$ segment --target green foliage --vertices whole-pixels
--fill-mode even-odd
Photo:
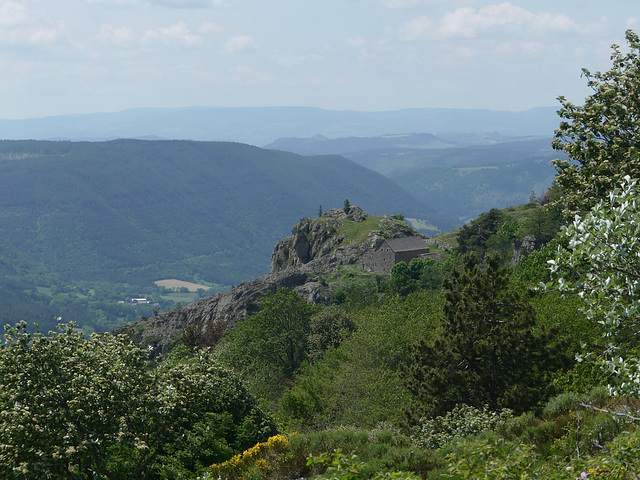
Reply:
[[[422,448],[435,449],[451,443],[455,440],[497,428],[511,416],[510,410],[504,410],[499,413],[489,411],[487,408],[481,410],[465,404],[459,404],[443,416],[438,416],[432,419],[422,419],[419,424],[411,428],[412,436],[412,441]]]
[[[423,290],[437,290],[441,288],[443,280],[455,263],[455,259],[448,255],[444,255],[445,259],[442,260],[413,258],[408,265],[404,262],[400,262],[392,267],[390,278],[380,287],[385,291],[393,295],[405,296],[411,293]]]
[[[463,226],[460,230],[457,236],[458,252],[464,254],[464,253],[475,252],[481,259],[487,251],[487,243],[491,237],[497,234],[501,226],[506,220],[505,214],[497,209],[492,209],[488,212],[484,213],[476,220]]]
[[[594,403],[594,399],[569,393],[550,400],[544,410],[546,422],[530,413],[501,422],[498,428],[475,437],[468,437],[439,449],[437,454],[443,459],[429,475],[428,479],[457,479],[480,478],[502,479],[541,478],[550,479],[601,478],[634,479],[638,466],[637,452],[640,430],[625,419],[580,406],[583,402]],[[621,405],[612,409],[630,407]]]
[[[403,384],[400,373],[403,365],[409,361],[410,346],[417,338],[431,336],[438,326],[442,307],[441,297],[431,293],[419,293],[407,296],[388,298],[371,306],[350,310],[350,315],[358,328],[337,349],[327,351],[321,359],[301,370],[290,389],[285,392],[281,401],[279,415],[282,422],[294,428],[315,428],[327,426],[352,425],[371,427],[381,422],[400,423],[403,419],[402,406],[411,402],[411,395]]]
[[[326,350],[336,348],[356,329],[356,325],[347,313],[336,307],[328,307],[315,314],[310,319],[310,325],[308,339],[308,359],[315,360],[319,359]]]
[[[633,31],[627,30],[626,36],[629,52],[624,54],[616,44],[612,48],[612,68],[606,72],[591,72],[583,68],[583,75],[592,91],[582,106],[578,106],[559,96],[562,107],[558,113],[563,120],[556,132],[553,148],[565,152],[571,161],[562,160],[555,163],[558,174],[556,180],[564,192],[561,203],[568,215],[588,211],[601,199],[620,184],[623,178],[628,175],[635,179],[640,176],[640,39]]]
[[[393,479],[418,480],[421,478],[410,472],[393,471],[393,472],[384,471],[370,472],[370,467],[365,463],[360,461],[357,455],[347,456],[339,450],[331,454],[324,454],[317,457],[313,457],[309,459],[308,464],[311,467],[321,465],[326,467],[326,471],[322,474],[315,477],[319,480],[389,480]]]
[[[252,315],[232,329],[226,337],[225,347],[221,353],[223,361],[243,375],[251,387],[264,394],[270,391],[272,395],[283,389],[307,358],[309,354],[309,337],[311,333],[311,317],[319,311],[320,307],[301,298],[294,290],[280,287],[276,292],[264,298],[260,311]]]
[[[175,362],[153,369],[147,359],[147,353],[131,343],[123,336],[93,335],[88,339],[68,325],[60,324],[58,330],[47,336],[40,333],[28,334],[23,323],[15,327],[8,327],[0,357],[0,475],[4,478],[27,479],[50,478],[131,478],[192,478],[198,469],[215,459],[223,459],[273,433],[274,425],[256,406],[256,402],[230,373],[217,365],[208,354],[201,354],[187,361]]]
[[[420,402],[410,410],[414,419],[445,414],[461,402],[479,408],[486,406],[492,410],[507,408],[521,412],[533,407],[549,395],[552,388],[550,381],[553,372],[568,366],[570,357],[565,345],[553,339],[553,332],[536,331],[535,312],[524,295],[509,288],[509,279],[504,268],[500,268],[497,254],[488,257],[486,269],[482,270],[476,257],[468,254],[464,259],[463,269],[454,271],[451,279],[445,283],[445,306],[442,332],[434,340],[422,339],[414,346],[405,379],[408,387]]]
[[[622,358],[630,343],[634,346],[640,309],[640,225],[637,220],[640,214],[640,188],[637,183],[626,176],[621,186],[615,188],[583,217],[576,216],[575,220],[562,232],[568,243],[567,247],[558,249],[556,258],[549,261],[550,268],[555,277],[553,284],[562,292],[575,292],[584,300],[584,310],[588,318],[601,324],[605,341],[609,344],[609,351],[602,364],[613,376],[612,390],[618,394],[635,396],[639,394],[640,369],[638,357],[631,351],[628,358]]]
[[[361,475],[355,478],[423,478],[432,467],[433,457],[430,452],[417,450],[408,438],[392,427],[382,425],[371,430],[348,428],[329,429],[305,434],[277,435],[248,449],[223,463],[213,465],[205,478],[244,479],[252,479],[256,480],[269,479],[280,480],[306,478],[323,478],[327,475]],[[375,476],[382,474],[387,476],[381,477]]]

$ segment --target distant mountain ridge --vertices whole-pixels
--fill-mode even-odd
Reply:
[[[266,146],[264,148],[288,151],[303,155],[336,154],[345,156],[350,153],[387,149],[399,149],[450,148],[460,146],[452,142],[441,139],[430,133],[422,133],[420,134],[392,134],[374,137],[351,137],[331,139],[322,135],[315,135],[309,138],[282,138]]]
[[[504,136],[538,135],[551,136],[558,123],[555,107],[544,107],[518,112],[461,109],[421,108],[375,112],[328,110],[309,107],[195,107],[191,108],[158,108],[134,109],[117,112],[67,115],[15,120],[0,119],[0,139],[62,139],[99,141],[120,138],[155,138],[212,141],[233,141],[263,146],[285,137],[309,137],[320,134],[330,138],[358,136],[379,136],[399,132],[430,132],[437,135],[441,132],[497,132]]]
[[[532,192],[540,197],[553,182],[556,172],[551,162],[554,158],[566,158],[565,153],[554,151],[551,145],[552,137],[503,137],[497,134],[477,135],[453,135],[438,137],[431,134],[399,134],[376,137],[354,137],[331,139],[321,136],[280,139],[267,147],[309,155],[329,152],[342,155],[365,167],[387,176],[422,202],[437,209],[446,220],[446,228],[455,228],[493,208],[502,208],[527,202]],[[481,143],[472,145],[466,143],[475,141]]]

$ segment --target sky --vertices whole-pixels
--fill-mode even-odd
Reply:
[[[624,32],[630,28],[640,33],[640,3],[636,0],[513,0],[506,2],[487,0],[0,0],[0,119],[27,118],[69,114],[118,111],[133,108],[211,106],[308,106],[328,109],[370,111],[430,107],[521,111],[536,107],[557,106],[560,94],[580,104],[589,92],[580,69],[609,70],[612,43],[624,46]]]

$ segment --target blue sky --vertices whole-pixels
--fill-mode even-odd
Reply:
[[[3,73],[0,83],[0,118],[23,118],[74,113],[107,112],[142,107],[225,106],[308,106],[344,110],[390,110],[419,107],[478,108],[514,111],[557,104],[556,97],[562,95],[580,103],[588,93],[580,68],[608,70],[612,43],[624,44],[624,32],[628,27],[640,32],[640,3],[636,0],[491,1],[487,0],[231,0],[0,0],[0,67]]]

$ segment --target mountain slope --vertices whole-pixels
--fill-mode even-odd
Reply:
[[[341,206],[345,198],[376,214],[399,212],[428,219],[436,216],[433,211],[408,195],[390,180],[339,156],[306,157],[239,144],[206,142],[121,140],[108,142],[64,142],[0,141],[0,233],[6,244],[28,255],[67,279],[122,281],[145,283],[162,278],[191,279],[196,275],[209,281],[230,284],[258,276],[268,271],[272,245],[301,217],[316,215],[319,206]]]
[[[456,142],[466,139],[451,137],[440,138],[429,134],[407,134],[365,138],[366,137],[329,139],[317,136],[305,139],[283,139],[273,143],[272,147],[307,154],[324,151],[339,153],[365,167],[387,176],[424,203],[437,209],[447,221],[446,228],[454,228],[492,208],[501,208],[526,202],[533,190],[539,196],[551,185],[556,172],[550,161],[556,158],[567,158],[563,153],[554,151],[551,146],[551,137],[529,137],[508,139],[496,136],[491,140],[496,143],[486,145],[456,146]],[[440,147],[450,141],[446,149]],[[476,138],[477,142],[489,140]]]
[[[309,301],[322,304],[333,303],[331,293],[342,288],[341,277],[346,274],[352,281],[355,277],[371,280],[376,276],[360,267],[359,260],[363,255],[378,248],[385,239],[409,237],[419,234],[403,221],[390,216],[376,217],[369,215],[359,207],[351,206],[347,212],[343,209],[331,209],[318,218],[303,218],[292,229],[292,236],[284,238],[274,246],[270,272],[253,280],[244,282],[225,293],[217,294],[189,305],[149,318],[142,318],[139,322],[117,329],[117,333],[128,333],[137,343],[153,347],[154,355],[166,353],[167,347],[177,339],[188,325],[194,329],[192,333],[206,336],[208,331],[221,331],[234,325],[256,311],[264,295],[275,292],[280,287],[290,288]]]

